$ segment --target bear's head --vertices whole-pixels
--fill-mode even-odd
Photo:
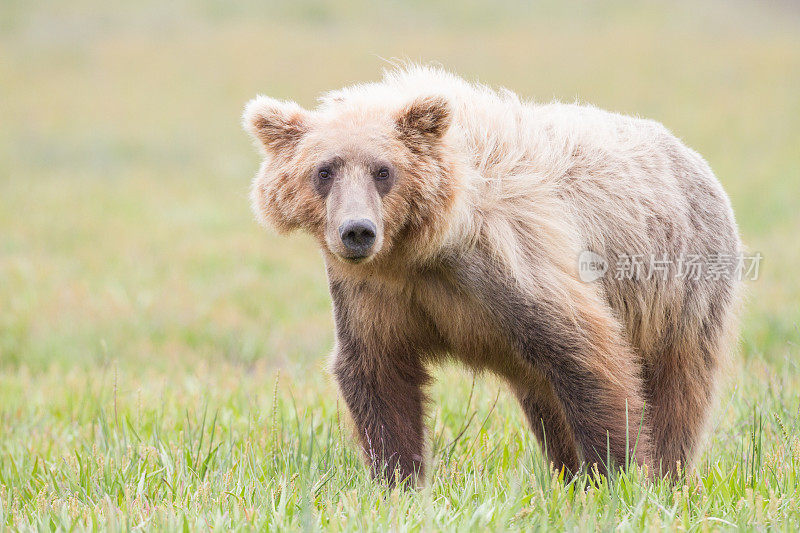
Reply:
[[[327,254],[345,263],[357,264],[388,256],[399,247],[422,247],[445,225],[455,192],[451,177],[453,164],[448,157],[445,138],[452,116],[447,100],[440,96],[423,96],[391,105],[384,102],[357,103],[334,99],[316,110],[306,110],[295,103],[259,96],[246,105],[242,124],[262,148],[265,158],[253,182],[251,200],[258,220],[284,233],[299,228],[314,236]]]

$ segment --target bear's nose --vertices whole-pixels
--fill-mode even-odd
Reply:
[[[367,219],[360,219],[358,220],[349,220],[345,222],[340,226],[339,230],[341,241],[349,252],[356,256],[365,256],[375,241],[376,233],[376,227],[374,223]]]

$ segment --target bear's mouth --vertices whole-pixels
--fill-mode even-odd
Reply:
[[[366,255],[350,256],[338,255],[341,259],[348,263],[354,264],[358,264],[364,262],[372,256]]]

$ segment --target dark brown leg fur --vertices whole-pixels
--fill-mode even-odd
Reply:
[[[601,340],[593,341],[591,337],[563,345],[555,333],[545,336],[537,336],[534,342],[524,344],[526,356],[549,380],[578,446],[582,452],[584,462],[590,465],[596,464],[600,474],[608,474],[609,461],[618,467],[625,467],[629,461],[641,464],[649,459],[649,447],[648,432],[640,429],[644,404],[641,395],[641,385],[637,376],[620,367],[605,364],[602,359],[610,354],[596,353]]]
[[[421,387],[428,378],[422,369],[381,367],[372,371],[349,364],[357,353],[341,350],[334,371],[340,390],[355,424],[356,430],[368,463],[376,477],[383,477],[391,483],[395,482],[395,470],[399,472],[399,481],[410,477],[413,481],[424,474],[423,456],[424,452],[423,406],[424,396]]]
[[[726,300],[711,304],[709,313],[691,327],[685,323],[669,327],[664,331],[660,351],[649,358],[646,375],[647,402],[655,454],[656,468],[660,467],[662,472],[675,474],[678,460],[684,469],[690,468],[713,402],[716,377],[726,344],[725,322],[729,306]]]
[[[337,334],[337,351],[334,362],[333,372],[353,420],[367,461],[375,477],[384,478],[392,485],[397,480],[395,472],[399,472],[399,480],[411,479],[412,483],[424,474],[424,436],[423,411],[425,399],[422,389],[429,378],[416,351],[395,346],[391,350],[379,348],[377,343],[369,344],[363,337],[368,328],[361,328],[361,338],[354,333],[358,325],[343,296],[344,288],[332,281],[331,290],[334,299]]]
[[[578,472],[580,466],[577,449],[571,429],[559,403],[548,384],[542,377],[519,383],[513,385],[514,390],[531,428],[556,472],[565,469],[567,474],[574,474]]]
[[[628,460],[641,464],[650,459],[649,434],[641,428],[644,405],[638,359],[621,336],[612,316],[590,301],[580,301],[580,289],[572,292],[574,312],[570,314],[559,297],[550,294],[545,286],[526,292],[486,255],[477,254],[453,264],[456,281],[466,290],[477,293],[502,330],[507,331],[520,355],[549,382],[586,462],[590,465],[595,464],[601,474],[607,474],[608,460],[622,468]]]

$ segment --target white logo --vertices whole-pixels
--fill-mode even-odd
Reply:
[[[599,279],[605,274],[608,269],[608,263],[605,258],[596,253],[588,250],[584,250],[579,254],[578,261],[578,271],[580,280],[586,283],[590,283]]]

